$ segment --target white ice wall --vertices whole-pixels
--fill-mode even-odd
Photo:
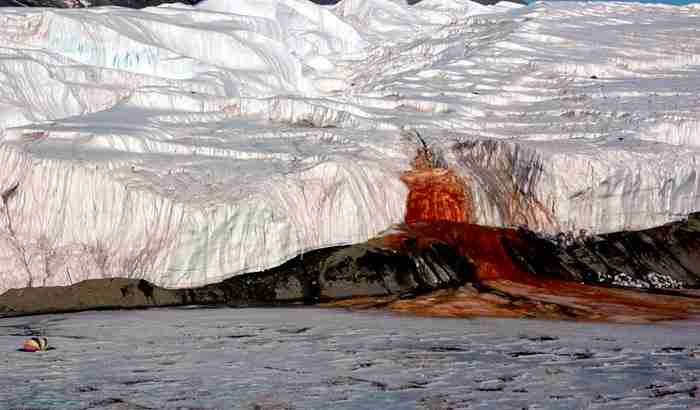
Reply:
[[[168,287],[196,286],[244,272],[270,268],[308,249],[366,240],[403,219],[407,190],[399,178],[408,167],[418,145],[401,130],[415,130],[471,184],[478,222],[493,225],[526,224],[539,230],[584,229],[594,232],[650,227],[699,209],[700,44],[696,40],[700,17],[699,8],[622,4],[540,3],[530,8],[501,5],[486,7],[464,0],[425,0],[413,8],[402,1],[346,0],[333,7],[320,7],[304,0],[206,1],[196,8],[175,5],[139,10],[108,8],[74,10],[0,9],[0,192],[18,186],[0,212],[0,290],[18,286],[64,284],[90,277],[127,275],[146,278]]]

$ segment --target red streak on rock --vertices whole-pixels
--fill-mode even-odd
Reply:
[[[411,300],[388,301],[383,299],[377,303],[396,311],[422,315],[459,317],[488,316],[635,322],[676,319],[700,315],[699,295],[680,292],[672,296],[644,293],[632,290],[585,285],[577,282],[547,279],[521,269],[515,262],[508,249],[514,249],[520,254],[534,251],[519,230],[471,225],[474,206],[469,188],[452,170],[432,167],[432,153],[422,149],[413,162],[414,169],[405,173],[402,178],[409,188],[405,223],[396,232],[374,240],[375,244],[399,251],[427,247],[437,243],[448,245],[472,263],[475,269],[472,285],[467,285],[455,290],[443,290]],[[357,301],[345,301],[338,305],[366,307],[374,305],[370,297]],[[508,248],[503,243],[507,240]]]
[[[476,267],[476,280],[505,279],[535,284],[537,280],[533,274],[521,271],[514,263],[502,243],[502,239],[506,237],[515,243],[526,245],[516,230],[510,229],[490,227],[464,223],[454,223],[446,221],[436,221],[431,223],[425,223],[407,224],[400,227],[402,232],[389,235],[382,238],[384,245],[398,250],[405,249],[407,242],[423,247],[438,242],[446,244],[474,263]]]
[[[515,263],[503,243],[504,238],[508,239],[509,246],[518,248],[518,252],[528,252],[528,243],[517,230],[447,222],[439,222],[403,225],[400,231],[382,238],[383,245],[400,251],[410,246],[425,247],[435,243],[447,244],[473,263],[475,267],[473,283],[452,291],[439,291],[411,300],[400,300],[386,305],[394,311],[431,316],[465,317],[482,316],[509,317],[533,317],[545,319],[557,319],[624,322],[628,323],[678,319],[700,316],[699,292],[678,291],[671,295],[663,295],[640,292],[635,290],[592,286],[570,281],[546,279],[520,269]]]
[[[501,243],[502,237],[506,236],[516,243],[523,242],[515,230],[481,226],[472,224],[474,206],[472,195],[465,181],[450,169],[434,167],[433,153],[425,149],[419,149],[412,165],[414,169],[403,174],[402,180],[409,188],[403,233],[384,237],[385,245],[399,249],[404,248],[406,239],[427,245],[435,241],[443,242],[474,262],[477,268],[476,280],[503,279],[531,282],[536,281],[533,276],[518,269]]]

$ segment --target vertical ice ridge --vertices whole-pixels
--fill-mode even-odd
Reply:
[[[4,287],[26,285],[27,277],[17,241],[29,244],[32,267],[50,259],[47,284],[66,283],[80,276],[143,275],[163,286],[193,286],[273,266],[304,251],[334,244],[362,241],[404,219],[408,188],[400,181],[419,145],[408,130],[419,132],[428,148],[445,156],[446,164],[471,192],[474,221],[490,225],[526,225],[541,230],[585,229],[595,233],[650,227],[698,210],[698,78],[697,7],[668,8],[635,4],[540,3],[528,8],[478,6],[468,1],[426,0],[412,7],[399,0],[347,0],[334,7],[321,7],[304,0],[226,1],[208,0],[198,7],[175,5],[144,9],[37,10],[3,9],[0,14],[0,119],[3,161],[0,165],[0,190],[21,183],[9,206],[21,239],[6,231],[0,250],[8,264]]]
[[[26,285],[29,276],[35,284],[53,285],[95,277],[123,276],[144,277],[161,285],[172,287],[195,286],[220,280],[240,272],[269,268],[307,250],[322,246],[358,242],[373,236],[402,217],[404,189],[399,179],[369,163],[342,165],[331,162],[322,163],[287,178],[287,183],[269,183],[254,194],[248,202],[200,207],[183,203],[116,180],[106,165],[99,162],[67,165],[65,160],[34,159],[20,148],[7,145],[2,147],[2,162],[16,173],[5,175],[0,185],[3,190],[19,183],[17,194],[7,205],[14,233],[8,231],[6,213],[2,217],[3,265],[9,270],[3,277],[3,288]],[[18,264],[16,248],[21,248],[22,257],[31,260],[28,273]],[[50,273],[43,270],[41,260],[51,254]],[[392,183],[397,186],[384,191]],[[381,183],[385,188],[376,190]]]

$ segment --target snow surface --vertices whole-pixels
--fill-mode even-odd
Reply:
[[[0,17],[0,191],[19,185],[3,214],[0,250],[0,292],[14,286],[66,284],[90,277],[122,276],[143,277],[166,287],[194,286],[277,265],[307,249],[366,240],[403,219],[407,189],[399,178],[415,154],[416,141],[404,136],[416,129],[468,181],[474,194],[477,223],[496,225],[515,223],[503,214],[509,196],[525,196],[529,226],[542,230],[577,229],[600,232],[656,226],[698,209],[700,135],[700,8],[616,3],[540,3],[528,8],[506,3],[486,7],[466,0],[425,0],[412,7],[399,0],[345,0],[333,7],[318,6],[304,0],[227,1],[207,0],[195,7],[172,5],[136,10],[109,7],[71,10],[2,8]],[[512,192],[499,192],[501,185],[512,185]]]
[[[144,311],[93,312],[5,319],[0,324],[0,401],[9,408],[252,409],[509,409],[686,409],[698,406],[700,365],[700,328],[695,321],[639,326],[525,320],[417,318],[316,309],[223,309],[160,309]],[[37,333],[45,334],[55,350],[37,353],[16,352],[26,338]]]

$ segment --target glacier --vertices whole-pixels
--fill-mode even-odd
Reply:
[[[473,200],[474,223],[497,226],[523,225],[546,232],[581,230],[594,233],[646,228],[676,220],[700,208],[700,7],[618,3],[539,2],[527,7],[504,2],[489,7],[466,0],[424,0],[412,6],[398,0],[344,0],[334,6],[319,6],[305,0],[226,1],[206,0],[195,6],[172,4],[138,10],[110,7],[83,9],[0,8],[0,241],[0,292],[16,287],[71,284],[84,279],[126,276],[173,288],[199,286],[244,273],[276,266],[308,250],[364,241],[404,221],[408,188],[400,178],[410,168],[421,140],[464,180]]]

